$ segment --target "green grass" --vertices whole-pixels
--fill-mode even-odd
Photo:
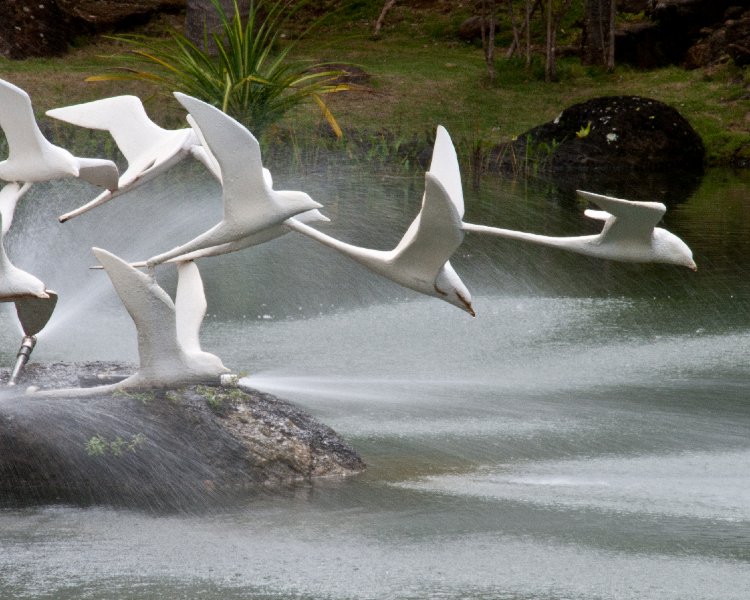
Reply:
[[[576,57],[559,60],[560,82],[543,83],[541,58],[537,57],[528,72],[519,61],[504,61],[502,49],[497,50],[497,81],[489,86],[481,48],[456,40],[451,33],[467,9],[450,9],[451,3],[434,1],[432,10],[413,8],[398,2],[379,39],[372,39],[371,30],[380,2],[365,0],[353,2],[350,12],[341,11],[309,39],[302,39],[294,49],[294,57],[318,62],[333,61],[357,64],[373,76],[370,82],[351,91],[329,96],[327,102],[344,131],[357,131],[361,137],[374,136],[385,128],[396,141],[428,137],[438,123],[446,126],[459,146],[470,148],[504,142],[537,125],[555,118],[566,106],[597,96],[631,94],[654,98],[676,107],[704,139],[710,164],[725,164],[737,151],[750,158],[750,134],[748,130],[747,86],[750,82],[750,70],[726,65],[706,71],[671,67],[642,71],[620,65],[612,74],[582,66]],[[83,83],[85,77],[101,73],[114,63],[105,57],[123,50],[116,43],[100,39],[95,45],[76,48],[64,58],[13,62],[0,59],[0,76],[28,90],[40,115],[47,109],[117,94],[134,93],[142,97],[151,116],[165,126],[184,126],[183,112],[175,101],[155,97],[155,91],[145,82],[119,82]],[[317,107],[307,106],[292,111],[279,125],[289,132],[283,137],[303,143],[316,140],[323,117]],[[179,25],[179,17],[166,17],[149,26],[152,34],[167,22]],[[569,27],[566,41],[574,41],[579,33]]]

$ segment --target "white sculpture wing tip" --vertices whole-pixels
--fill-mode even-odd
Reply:
[[[584,215],[589,218],[597,220],[605,221],[612,217],[612,215],[605,211],[591,209],[587,209],[584,211]]]

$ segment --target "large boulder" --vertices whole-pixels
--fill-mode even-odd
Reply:
[[[0,22],[0,56],[12,59],[21,59],[30,57],[56,56],[65,52],[68,45],[67,33],[71,27],[70,19],[60,9],[54,1],[32,2],[25,0],[4,0]]]
[[[172,11],[185,8],[186,0],[55,0],[61,11],[73,18],[100,27],[108,27],[126,22],[130,20],[139,19],[161,11]]]
[[[571,171],[583,169],[621,169],[649,171],[679,168],[693,170],[702,168],[705,152],[701,138],[676,109],[657,100],[635,96],[609,96],[596,98],[565,108],[555,120],[536,127],[519,136],[516,141],[515,156],[529,156],[543,163],[547,171]]]
[[[750,8],[735,0],[658,0],[646,11],[647,19],[639,22],[624,22],[617,28],[615,56],[618,63],[628,63],[643,69],[673,64],[683,64],[690,68],[702,67],[722,61],[729,57],[742,66],[750,59]]]
[[[48,387],[72,386],[97,380],[96,374],[125,375],[120,365],[97,363],[41,365],[31,363],[23,373],[16,395],[7,388],[0,397],[0,503],[70,502],[80,504],[100,503],[168,508],[187,508],[277,490],[321,477],[344,476],[361,472],[365,465],[353,449],[334,432],[301,409],[281,399],[246,388],[199,386],[139,393],[119,393],[77,398],[43,398],[22,394],[30,382]]]
[[[742,13],[737,13],[736,18],[728,19],[725,23],[725,29],[726,51],[732,58],[737,65],[744,66],[750,64],[750,6]]]
[[[13,59],[62,55],[66,51],[71,40],[82,33],[93,33],[143,20],[158,12],[184,9],[186,0],[41,0],[37,2],[29,2],[25,0],[4,0],[3,13],[0,22],[0,55]]]
[[[703,28],[698,39],[685,53],[683,64],[688,68],[700,68],[721,62],[730,57],[739,67],[750,63],[750,7],[731,7],[720,22],[712,26]]]
[[[674,108],[656,100],[635,96],[610,96],[596,98],[568,107],[554,120],[536,127],[518,136],[510,145],[498,146],[493,150],[491,163],[503,170],[554,174],[556,178],[567,177],[573,185],[589,184],[605,187],[618,180],[633,180],[632,174],[637,173],[640,180],[653,173],[666,173],[677,187],[681,181],[693,181],[695,175],[702,172],[705,151],[701,138],[684,118]],[[682,172],[686,177],[673,177],[676,171]]]

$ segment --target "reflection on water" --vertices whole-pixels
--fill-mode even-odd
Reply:
[[[700,272],[667,267],[605,263],[494,238],[468,237],[452,262],[476,297],[477,320],[436,299],[423,298],[375,277],[329,250],[290,235],[255,249],[201,263],[210,301],[202,343],[255,386],[300,403],[351,441],[370,465],[365,475],[346,481],[325,481],[208,514],[155,515],[124,511],[55,507],[0,510],[0,596],[16,598],[389,598],[745,600],[750,584],[750,405],[746,399],[750,376],[750,282],[744,265],[750,250],[749,176],[712,172],[689,200],[671,206],[665,225],[692,245]],[[216,186],[187,166],[68,224],[58,226],[53,218],[89,196],[83,184],[71,198],[70,185],[36,187],[19,211],[19,228],[42,231],[41,241],[14,236],[10,254],[60,293],[59,309],[35,350],[33,360],[137,359],[133,327],[102,272],[89,271],[92,244],[136,260],[184,241],[220,215]],[[418,208],[423,177],[345,178],[333,189],[324,173],[301,182],[278,175],[279,188],[306,187],[333,219],[325,230],[347,241],[382,248],[394,245]],[[548,185],[485,180],[478,191],[467,190],[467,220],[552,235],[592,234],[600,225],[585,218],[572,196]],[[20,338],[12,309],[0,312],[1,359],[11,362]],[[167,266],[158,273],[164,287],[174,286],[174,275]]]

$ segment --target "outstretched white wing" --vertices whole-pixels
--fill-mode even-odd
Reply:
[[[175,92],[175,97],[190,113],[202,134],[208,148],[219,165],[223,187],[224,216],[226,220],[245,220],[256,219],[263,222],[266,213],[276,213],[283,209],[271,196],[264,177],[259,143],[252,133],[235,120],[218,109],[204,102],[183,94]]]
[[[199,337],[199,331],[207,309],[207,305],[202,280],[197,265],[191,261],[177,263],[178,279],[175,301],[176,325],[176,331],[178,342],[185,352],[201,352]]]
[[[456,207],[448,192],[439,179],[431,171],[425,174],[425,190],[423,204],[421,210],[394,251],[393,263],[403,269],[412,273],[420,273],[420,279],[431,281],[462,242],[464,236],[461,219]]]
[[[45,139],[38,126],[34,115],[30,97],[25,91],[10,83],[0,79],[0,120],[0,125],[6,137],[9,149],[9,159],[19,156],[32,155],[39,155],[50,143]]]
[[[460,218],[464,217],[464,202],[459,164],[455,148],[447,131],[443,126],[438,126],[429,172],[437,178],[445,189],[455,206]]]
[[[167,293],[148,275],[134,268],[118,257],[103,249],[91,248],[94,254],[106,271],[117,293],[136,326],[141,369],[147,368],[151,369],[167,363],[180,352],[175,325],[175,307]]]
[[[2,224],[1,231],[3,237],[7,233],[12,223],[16,206],[19,200],[32,185],[29,183],[21,184],[13,182],[5,185],[0,191],[0,215],[2,218]]]
[[[584,191],[577,190],[578,195],[594,203],[609,213],[610,217],[606,219],[604,228],[601,234],[601,242],[605,243],[625,241],[650,241],[654,228],[666,212],[666,207],[663,203],[651,202],[639,202],[620,199]],[[599,219],[603,218],[602,211],[587,211],[587,216]]]
[[[191,129],[168,130],[161,128],[149,118],[139,98],[130,94],[103,99],[81,104],[49,110],[46,115],[66,122],[88,128],[109,131],[128,163],[128,168],[120,177],[119,186],[125,188],[142,178],[145,182],[155,175],[167,169],[187,155],[189,146],[198,142]],[[148,173],[150,177],[143,177]]]
[[[53,109],[46,112],[48,116],[72,124],[88,128],[109,131],[128,163],[137,161],[144,149],[159,143],[168,132],[157,125],[149,118],[139,98],[130,94],[102,99],[86,103]]]
[[[191,114],[187,114],[186,119],[195,133],[200,143],[191,147],[190,151],[192,155],[204,165],[214,177],[217,181],[222,182],[221,169],[219,164],[207,143],[200,128]]]

